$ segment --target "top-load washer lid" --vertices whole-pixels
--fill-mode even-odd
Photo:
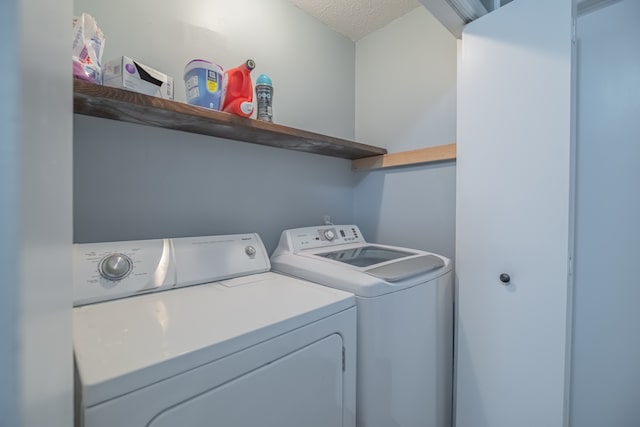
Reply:
[[[367,243],[356,225],[332,225],[288,230],[284,231],[277,248],[271,258],[271,265],[274,270],[354,293],[359,296],[374,297],[394,292],[436,279],[451,271],[451,262],[447,258],[420,250]]]
[[[389,261],[414,255],[415,253],[402,250],[381,247],[379,246],[368,245],[347,249],[341,249],[328,252],[321,252],[314,254],[318,256],[342,262],[359,267],[367,267]]]
[[[416,256],[416,252],[410,252],[388,247],[373,245],[359,247],[327,252],[315,253],[315,255],[321,257],[341,262],[358,267],[375,267],[364,269],[367,273],[380,278],[391,282],[395,282],[419,275],[431,272],[445,266],[445,262],[442,258],[429,254]]]

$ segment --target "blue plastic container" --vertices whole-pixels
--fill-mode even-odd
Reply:
[[[196,105],[214,110],[221,110],[223,95],[223,69],[218,65],[208,61],[199,59],[191,60],[185,67],[184,77],[187,102],[192,105]]]

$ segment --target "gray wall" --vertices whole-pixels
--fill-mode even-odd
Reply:
[[[390,153],[456,142],[456,39],[422,6],[356,43],[356,139],[387,148]],[[453,258],[455,237],[455,162],[407,167],[356,173],[354,215],[368,240],[428,250]]]
[[[357,180],[355,200],[356,204],[355,209],[356,222],[360,227],[365,237],[370,241],[425,250],[441,254],[453,259],[455,242],[455,163],[450,162],[442,164],[397,168],[356,174]]]
[[[74,241],[82,242],[135,239],[244,232],[259,232],[269,250],[274,249],[282,229],[321,223],[324,215],[331,215],[334,222],[353,223],[353,178],[350,161],[183,133],[77,116],[74,120]],[[227,68],[238,65],[248,58],[256,59],[257,67],[252,74],[268,73],[274,81],[274,118],[277,123],[349,139],[354,138],[354,44],[284,0],[261,2],[246,0],[225,0],[165,2],[160,9],[152,0],[106,2],[94,0],[77,0],[75,4],[76,13],[84,11],[93,15],[107,36],[105,59],[125,55],[174,76],[176,84],[176,100],[184,101],[183,66],[193,58],[209,59]]]
[[[324,213],[330,215],[335,221],[351,223],[352,219],[352,178],[349,161],[327,157],[124,123],[112,123],[101,119],[75,115],[74,174],[75,242],[140,239],[253,232],[259,232],[269,251],[274,250],[282,229],[322,223]]]
[[[72,116],[69,38],[71,15],[71,0],[46,3],[34,0],[10,0],[3,2],[0,17],[0,81],[0,253],[2,277],[0,289],[0,424],[4,427],[34,427],[38,426],[67,427],[72,425],[72,400],[71,259],[71,121]]]
[[[640,53],[640,1],[627,0],[580,18],[578,22],[579,42],[577,184],[576,253],[571,423],[574,427],[630,427],[640,425],[640,304],[640,281],[637,268],[640,257],[640,192],[637,187],[640,182]]]
[[[334,223],[358,223],[369,240],[416,247],[453,256],[454,229],[455,169],[454,163],[352,174],[349,161],[164,130],[75,116],[74,129],[74,242],[136,239],[256,231],[263,237],[268,250],[273,250],[282,229],[321,223],[324,215],[330,215]],[[105,58],[127,55],[176,77],[176,100],[184,101],[183,66],[192,58],[206,58],[231,68],[251,56],[258,63],[253,75],[264,72],[272,77],[275,87],[274,110],[277,123],[346,138],[355,140],[389,148],[391,152],[455,142],[455,39],[422,7],[355,44],[284,1],[260,2],[226,0],[171,2],[157,9],[150,0],[140,2],[77,0],[75,11],[92,13],[107,36]]]

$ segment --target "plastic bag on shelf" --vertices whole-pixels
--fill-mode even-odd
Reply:
[[[103,33],[92,16],[84,12],[81,16],[73,18],[73,37],[72,52],[73,76],[85,80],[98,84],[102,84],[102,56],[104,48],[105,38]]]

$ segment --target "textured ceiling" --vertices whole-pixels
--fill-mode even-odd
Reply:
[[[321,1],[315,0],[289,0],[290,2],[336,31],[356,41],[370,33],[383,27],[392,21],[420,6],[419,0],[325,0]]]

